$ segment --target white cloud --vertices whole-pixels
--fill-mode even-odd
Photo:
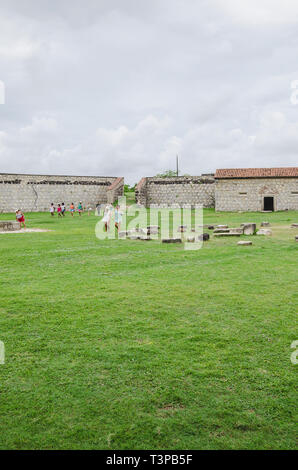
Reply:
[[[298,106],[291,105],[291,83],[298,78],[298,68],[295,59],[298,55],[298,32],[296,26],[298,3],[289,1],[190,0],[186,3],[179,0],[135,0],[100,2],[96,0],[62,0],[49,3],[31,0],[21,3],[17,0],[2,0],[0,10],[0,78],[6,85],[6,104],[0,107],[0,171],[54,173],[125,175],[130,182],[175,166],[175,156],[179,153],[181,170],[186,173],[198,174],[214,170],[218,167],[291,165],[296,164]]]
[[[288,165],[295,165],[297,161],[298,135],[298,122],[290,123],[282,113],[276,111],[263,113],[259,119],[255,135],[248,135],[242,128],[219,128],[210,124],[194,126],[181,135],[174,135],[175,122],[167,116],[162,119],[149,115],[132,128],[121,126],[113,129],[100,128],[89,138],[70,148],[58,147],[51,143],[53,135],[58,134],[58,140],[63,143],[63,132],[55,120],[48,118],[34,118],[31,124],[19,130],[18,134],[0,133],[0,160],[6,161],[8,171],[17,171],[24,172],[28,167],[30,172],[38,167],[38,173],[106,175],[124,175],[129,183],[136,183],[142,175],[151,176],[161,171],[175,168],[175,155],[180,155],[180,165],[182,173],[191,174],[214,171],[217,167]],[[22,159],[18,158],[21,153]]]
[[[0,104],[5,104],[5,86],[4,82],[0,80]]]
[[[268,25],[273,24],[286,24],[288,23],[297,24],[298,18],[298,4],[296,0],[227,0],[215,0],[215,2],[225,10],[235,21],[239,21],[248,24],[254,24],[259,25],[266,24]]]

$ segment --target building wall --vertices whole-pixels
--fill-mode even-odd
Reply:
[[[264,208],[264,197],[269,196],[274,196],[275,211],[292,210],[298,210],[298,178],[259,178],[255,179],[217,179],[215,187],[215,198],[216,204],[215,206],[217,211],[262,211]]]
[[[214,207],[215,187],[215,181],[213,175],[208,176],[186,177],[159,178],[155,177],[142,178],[136,189],[136,198],[137,202],[143,204],[148,207],[151,205],[158,207],[164,207],[168,205],[197,204],[206,207]]]
[[[118,200],[118,198],[124,194],[124,179],[123,177],[119,177],[108,187],[107,192],[107,202],[111,204],[116,201]]]
[[[115,177],[79,176],[59,176],[37,175],[5,174],[0,174],[0,212],[12,212],[19,208],[25,211],[48,211],[51,203],[57,204],[63,202],[68,206],[73,202],[76,206],[81,200],[84,206],[94,207],[98,203],[107,203],[107,196],[109,187],[118,179]],[[121,183],[110,192],[111,202],[121,189]],[[122,194],[123,192],[123,183],[122,185]]]

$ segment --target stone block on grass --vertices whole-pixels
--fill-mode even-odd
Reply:
[[[15,221],[0,221],[0,231],[16,231],[20,230],[20,223]]]
[[[271,236],[272,234],[272,230],[270,229],[261,229],[257,231],[257,235],[262,236]]]
[[[238,227],[240,228],[236,227],[238,228],[230,228],[229,233],[232,234],[238,234],[243,235],[244,231],[243,227]]]
[[[204,242],[209,240],[210,238],[210,237],[209,233],[204,233],[198,236],[198,241],[204,241]]]
[[[214,234],[218,234],[229,233],[230,231],[230,229],[226,228],[228,229],[220,229],[218,228],[214,230]]]
[[[243,229],[244,236],[245,235],[254,235],[256,233],[257,227],[256,223],[245,223],[241,224],[241,226]]]
[[[182,243],[182,239],[180,238],[171,238],[167,239],[162,239],[162,243]]]
[[[226,233],[216,233],[215,232],[214,237],[220,238],[223,237],[240,237],[241,235],[241,233],[231,232],[233,233],[230,232]]]
[[[118,234],[118,238],[126,238],[128,234],[128,232],[126,231],[119,231]]]

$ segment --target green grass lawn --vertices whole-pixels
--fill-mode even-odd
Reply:
[[[236,239],[210,239],[200,251],[185,251],[181,245],[165,245],[157,241],[97,240],[93,230],[98,219],[92,215],[59,220],[42,213],[27,214],[28,227],[49,228],[51,232],[0,235],[1,269],[0,340],[5,343],[6,361],[0,368],[0,449],[294,449],[296,444],[295,412],[296,408],[295,367],[290,360],[292,342],[298,338],[295,322],[297,313],[297,243],[293,240],[297,231],[288,227],[298,220],[298,213],[247,214],[219,213],[206,209],[204,223],[226,223],[237,227],[241,222],[270,220],[274,237],[253,237],[253,247],[238,247]],[[13,215],[1,214],[0,219],[13,219]]]

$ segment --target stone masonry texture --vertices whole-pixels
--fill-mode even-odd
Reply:
[[[118,196],[123,194],[123,190],[124,182],[123,178],[111,177],[87,176],[69,176],[6,174],[0,173],[0,212],[13,212],[18,209],[25,211],[48,211],[52,202],[57,208],[57,204],[64,202],[67,209],[72,202],[76,205],[81,201],[85,207],[90,207],[95,208],[96,204],[103,204],[109,202],[114,202]]]
[[[207,175],[209,176],[174,177],[168,178],[148,177],[141,180],[137,186],[136,191],[136,202],[142,204],[147,207],[151,206],[160,207],[166,207],[169,205],[178,205],[190,204],[194,205],[197,204],[207,208],[214,207],[215,203],[215,180],[213,175]]]
[[[274,211],[294,210],[298,210],[298,177],[285,177],[283,178],[241,178],[227,179],[221,178],[216,181],[215,190],[216,211],[260,211],[264,210],[264,197],[274,197]]]

